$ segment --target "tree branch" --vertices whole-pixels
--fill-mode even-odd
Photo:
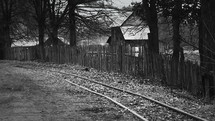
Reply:
[[[88,3],[97,1],[99,0],[76,0],[75,2],[77,5],[80,4]]]

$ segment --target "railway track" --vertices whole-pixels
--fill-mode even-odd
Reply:
[[[189,113],[161,102],[153,99],[149,97],[120,88],[111,86],[107,84],[99,82],[94,79],[91,79],[87,77],[81,76],[77,74],[64,72],[60,71],[54,71],[50,70],[50,72],[54,73],[56,75],[64,77],[66,82],[67,82],[73,85],[81,88],[87,91],[95,94],[105,98],[111,101],[117,105],[128,111],[138,118],[143,121],[149,121],[153,120],[160,121],[164,120],[165,121],[169,120],[182,121],[180,120],[187,121],[207,121],[207,120]],[[134,103],[130,103],[128,102],[136,102]]]
[[[206,119],[199,117],[179,109],[168,105],[159,101],[155,100],[148,96],[143,95],[129,91],[123,88],[123,89],[118,87],[114,87],[104,83],[102,83],[102,79],[94,79],[86,77],[85,76],[84,74],[80,74],[80,72],[76,73],[69,71],[58,71],[51,69],[49,70],[44,70],[53,74],[55,74],[52,76],[62,77],[66,80],[65,81],[71,84],[79,87],[90,92],[103,97],[113,102],[126,110],[130,111],[132,113],[141,120],[146,121],[144,120],[168,121],[166,120],[173,121],[171,120],[177,121],[182,121],[180,120],[187,121],[207,121]],[[36,69],[34,68],[36,67],[32,68],[32,65],[25,67],[27,66],[22,66],[18,65],[17,67],[20,67],[28,69]],[[129,101],[132,102],[136,102],[130,105]],[[46,67],[46,65],[43,65],[43,67]],[[74,68],[68,68],[70,70]]]

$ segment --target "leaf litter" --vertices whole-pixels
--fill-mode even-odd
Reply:
[[[22,62],[16,61],[16,65],[20,65],[18,66],[21,67],[32,69],[40,69],[50,74],[55,74],[51,72],[49,72],[49,70],[56,71],[61,71],[63,72],[75,74],[93,79],[112,86],[117,87],[135,92],[152,98],[172,106],[186,111],[190,113],[209,120],[215,120],[215,103],[210,104],[204,103],[203,99],[199,99],[185,91],[181,90],[173,89],[160,85],[162,84],[156,83],[150,83],[151,79],[139,79],[135,77],[118,73],[110,72],[104,72],[91,68],[87,72],[85,69],[86,67],[70,64],[56,64],[52,63],[28,62]],[[134,105],[135,109],[138,110],[144,114],[147,113],[153,112],[158,115],[156,116],[161,118],[158,119],[160,120],[168,120],[163,116],[162,112],[156,112],[154,106],[144,101],[142,104],[142,99],[137,98],[129,97],[129,95],[124,95],[123,94],[122,99],[116,99],[128,102],[130,102],[127,104]],[[102,86],[93,84],[89,82],[88,84],[95,90],[100,92],[106,89]],[[175,115],[170,112],[167,116],[169,120],[176,119],[180,119],[180,116],[176,115]],[[153,117],[150,117],[151,120],[155,120],[157,118]],[[165,112],[169,112],[168,110],[166,111],[162,111],[166,109],[162,109],[161,111]],[[150,109],[149,110],[148,109],[146,113],[146,108]],[[118,93],[116,92],[110,92],[113,93]]]

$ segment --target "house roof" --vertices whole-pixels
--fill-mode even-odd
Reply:
[[[45,46],[51,46],[53,44],[51,38],[48,38],[44,43]],[[69,44],[65,42],[66,41],[60,39],[59,37],[58,39],[58,45],[64,46],[65,45],[69,45]]]
[[[125,39],[126,40],[147,40],[148,38],[148,33],[150,33],[149,28],[147,25],[146,21],[143,20],[138,16],[133,13],[122,23],[121,27],[120,27],[122,32]]]
[[[134,13],[133,13],[120,25],[123,26],[147,26],[147,25],[146,21],[141,19],[142,18],[138,16]]]
[[[138,27],[134,26],[124,26],[120,27],[121,30],[125,40],[147,40],[148,38],[148,33],[150,33],[149,29],[148,27],[144,27],[144,28],[141,26],[136,26]]]
[[[35,41],[26,41],[22,40],[24,41],[16,41],[12,43],[11,47],[19,47],[24,46],[22,47],[26,46],[24,47],[29,46],[34,46],[39,44],[39,42]]]
[[[27,41],[25,40],[21,40],[13,42],[11,47],[18,47],[31,46],[35,46],[39,44],[40,43],[36,40]],[[59,45],[69,45],[69,41],[68,43],[63,37],[57,37],[59,38],[58,41]],[[52,43],[50,39],[48,38],[47,40],[46,38],[44,42],[46,43],[44,43],[46,47],[47,46],[52,45],[51,43]]]
[[[110,19],[111,18],[113,23],[109,26],[111,27],[115,27],[120,26],[125,22],[126,19],[127,21],[128,17],[133,13],[129,12],[125,12],[127,13],[111,13]]]

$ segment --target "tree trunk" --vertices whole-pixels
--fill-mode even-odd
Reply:
[[[49,35],[50,40],[51,38],[51,43],[53,46],[57,46],[58,44],[58,27],[55,26],[51,28],[51,33]]]
[[[9,25],[5,25],[4,30],[4,35],[3,33],[5,43],[5,47],[11,47],[12,43],[12,39],[10,37],[10,26]]]
[[[58,27],[54,27],[53,32],[53,45],[58,45],[59,44],[58,41]]]
[[[211,98],[215,96],[215,55],[215,29],[214,31],[215,25],[215,21],[214,23],[215,17],[215,1],[213,0],[206,0],[208,1],[202,0],[201,3],[201,17],[200,43],[200,50],[201,66],[204,70],[202,71],[204,72],[202,75],[203,80],[202,81],[205,86],[205,90],[204,90],[206,95],[205,96],[209,98],[207,99],[213,99]]]
[[[180,14],[181,9],[182,5],[181,0],[176,0],[175,3],[175,5],[172,11],[172,18],[173,34],[173,53],[172,57],[173,69],[175,70],[172,77],[174,77],[174,80],[179,84],[180,84],[180,80],[181,81],[178,74],[179,63],[180,59],[179,61],[179,56],[180,50],[182,50],[180,46],[180,35],[179,31],[181,19]],[[183,53],[182,51],[181,53]]]
[[[39,25],[38,29],[39,27],[39,44],[40,46],[44,46],[44,29],[43,25]]]
[[[0,36],[0,59],[4,59],[5,40],[4,40],[4,36]],[[0,33],[2,33],[2,35],[4,35],[4,30],[2,25],[2,23],[0,23]],[[0,21],[1,22],[1,21]]]
[[[0,34],[1,32],[0,41],[0,59],[5,59],[5,49],[11,47],[12,43],[12,39],[10,37],[10,25],[9,27],[8,22],[3,22],[3,25],[0,26]]]
[[[4,59],[4,58],[5,52],[4,54],[5,48],[4,43],[4,39],[1,35],[0,37],[0,59]],[[3,33],[3,30],[0,25],[0,32]]]
[[[149,21],[150,32],[153,33],[153,39],[152,37],[153,43],[153,49],[154,51],[152,52],[159,54],[159,45],[158,30],[158,20],[157,15],[156,4],[156,0],[150,0],[150,23]]]
[[[154,53],[157,53],[158,55],[159,51],[159,45],[158,30],[158,22],[157,15],[156,4],[156,0],[143,0],[143,8],[144,6],[147,21],[150,31],[149,44],[148,42],[149,46],[149,50]]]
[[[181,9],[182,5],[181,0],[177,0],[176,2],[175,0],[175,5],[173,9],[172,16],[173,33],[173,54],[172,58],[176,63],[177,65],[179,61],[180,45],[180,35],[179,31],[181,19],[180,14],[180,12],[182,8]]]
[[[41,59],[44,60],[45,58],[45,54],[44,41],[44,25],[39,23],[39,27],[38,25],[39,31],[39,44],[41,51]]]
[[[47,7],[48,4],[46,3],[49,1],[45,0],[31,0],[33,6],[35,11],[35,20],[36,20],[38,25],[39,41],[39,45],[41,50],[40,53],[41,51],[40,56],[42,57],[40,57],[43,61],[45,58],[45,52],[44,43],[45,27],[45,23],[48,8],[47,10],[48,5]]]
[[[68,0],[69,8],[69,22],[70,36],[70,45],[71,47],[76,46],[77,42],[76,41],[76,26],[75,11],[75,7],[76,5],[74,1],[70,0]]]
[[[180,20],[174,19],[173,19],[173,57],[172,58],[176,63],[179,62],[179,58],[180,46],[180,37],[179,30],[180,24]]]
[[[0,60],[6,58],[4,57],[5,53],[4,46],[1,42],[0,45]]]
[[[203,62],[203,54],[202,56],[203,52],[203,40],[202,36],[203,38],[202,33],[202,26],[201,13],[200,13],[199,17],[200,15],[198,24],[199,38],[199,47],[200,61],[200,66],[201,66],[205,65],[201,62]]]

